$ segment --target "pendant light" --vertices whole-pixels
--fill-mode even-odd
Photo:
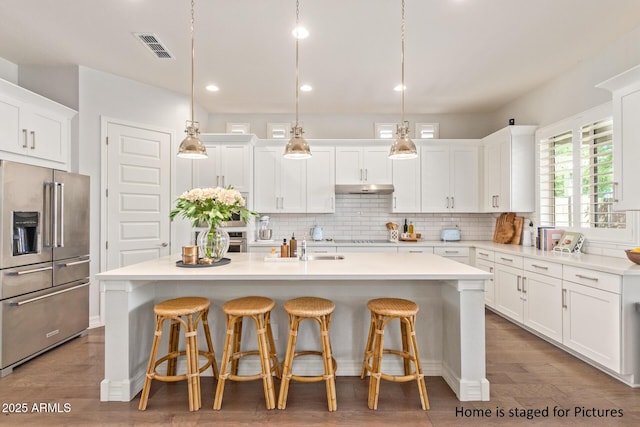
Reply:
[[[304,132],[302,128],[299,124],[299,43],[300,35],[298,30],[299,26],[299,0],[296,0],[296,34],[294,34],[296,39],[296,55],[295,59],[296,65],[296,96],[295,125],[290,129],[291,137],[285,148],[284,157],[291,159],[306,159],[312,156],[309,146],[303,136]]]
[[[207,158],[206,148],[199,138],[199,123],[194,120],[194,63],[195,59],[194,26],[194,0],[191,0],[191,24],[190,28],[191,36],[191,120],[187,120],[185,132],[187,135],[179,146],[178,157],[192,159],[202,159]]]
[[[416,147],[412,140],[409,137],[409,122],[404,120],[404,105],[405,89],[404,69],[404,52],[405,48],[404,44],[405,38],[405,0],[402,0],[402,12],[401,35],[401,80],[401,96],[402,110],[401,123],[396,125],[396,139],[390,149],[389,158],[394,159],[412,159],[417,157],[417,152]]]

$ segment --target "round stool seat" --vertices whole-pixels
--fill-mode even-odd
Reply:
[[[182,297],[168,300],[159,303],[154,306],[154,314],[162,316],[182,316],[195,313],[206,309],[210,307],[210,301],[208,298],[198,297]]]
[[[376,299],[370,300],[367,305],[372,312],[386,316],[401,317],[415,316],[419,309],[417,304],[408,300],[397,298],[380,298]]]
[[[235,299],[228,301],[223,304],[222,309],[226,314],[237,316],[250,316],[264,313],[271,310],[275,305],[274,301],[269,298],[257,296],[250,296]]]
[[[335,304],[331,301],[323,298],[313,297],[301,297],[286,301],[284,304],[284,309],[290,314],[301,317],[312,317],[325,316],[333,312],[335,308]]]

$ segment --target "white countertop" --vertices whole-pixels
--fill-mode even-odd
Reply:
[[[489,241],[475,241],[467,245],[477,248],[481,248],[535,258],[551,262],[555,262],[582,268],[592,269],[605,272],[622,275],[640,275],[640,265],[635,264],[625,257],[614,257],[592,254],[570,253],[572,254],[552,251],[545,251],[539,250],[534,247],[525,247],[518,245],[494,243]]]
[[[226,256],[231,259],[230,264],[210,267],[192,268],[177,267],[175,262],[181,259],[179,253],[169,256],[97,274],[96,278],[102,281],[135,280],[313,280],[482,280],[491,278],[491,274],[471,266],[465,265],[433,254],[361,253],[346,253],[343,260],[275,261],[265,261],[265,254],[255,253],[230,253]]]

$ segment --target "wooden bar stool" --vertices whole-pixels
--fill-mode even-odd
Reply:
[[[227,301],[222,307],[227,319],[227,331],[213,408],[218,411],[221,407],[225,384],[225,380],[246,381],[256,380],[262,378],[264,387],[266,409],[274,409],[276,405],[273,377],[273,373],[280,378],[279,365],[270,323],[270,314],[275,304],[273,300],[265,297],[251,296]],[[243,317],[249,317],[255,321],[258,344],[258,349],[244,352],[240,351]],[[238,375],[238,365],[239,359],[251,355],[260,355],[261,373],[252,375]]]
[[[314,297],[303,297],[285,301],[284,308],[289,316],[289,323],[290,329],[286,354],[284,362],[278,404],[278,409],[286,409],[289,385],[291,380],[303,382],[314,382],[325,381],[328,406],[328,411],[335,411],[337,407],[335,384],[335,374],[337,367],[336,362],[332,355],[329,333],[331,318],[335,305],[332,301],[326,299]],[[295,352],[299,323],[306,319],[312,319],[317,321],[320,327],[322,351],[307,351]],[[303,355],[317,355],[322,356],[324,364],[324,374],[319,376],[300,376],[292,374],[292,367],[294,358]]]
[[[408,300],[396,298],[380,298],[368,301],[368,307],[371,313],[371,321],[362,368],[361,376],[363,380],[368,371],[370,378],[368,400],[368,405],[370,409],[376,410],[378,401],[380,384],[381,379],[396,382],[404,382],[416,380],[418,387],[423,411],[430,408],[419,355],[415,333],[415,320],[419,307],[413,302]],[[388,322],[396,318],[400,320],[402,340],[402,350],[390,349],[384,349],[384,329]],[[389,375],[381,372],[382,357],[384,353],[398,355],[404,359],[404,376]],[[415,370],[411,373],[411,362],[413,362]]]
[[[156,327],[145,380],[139,405],[139,410],[146,410],[152,380],[154,379],[166,382],[173,382],[187,379],[189,399],[189,411],[199,410],[201,406],[200,379],[200,373],[204,372],[211,365],[215,378],[219,377],[208,323],[209,299],[200,297],[182,297],[164,301],[154,306],[154,312],[156,316]],[[164,320],[171,320],[168,353],[156,360],[163,327]],[[201,321],[208,346],[208,351],[200,351],[197,342],[197,327]],[[186,374],[177,375],[176,362],[180,356],[186,356]],[[178,347],[181,325],[184,327],[185,335],[186,350],[179,352]],[[167,361],[167,375],[160,375],[157,371],[157,367]],[[203,366],[199,368],[199,355],[203,356],[208,360]]]

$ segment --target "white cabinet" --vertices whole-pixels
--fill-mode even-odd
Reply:
[[[2,158],[42,166],[47,166],[62,169],[67,169],[70,143],[70,122],[76,112],[70,109],[6,81],[0,79],[0,149],[3,153]]]
[[[394,190],[392,204],[392,211],[398,213],[410,213],[421,212],[421,180],[420,159],[416,158],[414,159],[400,159],[392,160],[393,165],[392,170]]]
[[[521,282],[522,280],[522,272],[521,268],[510,267],[496,262],[494,268],[495,301],[494,308],[502,314],[520,323],[523,323],[523,315],[524,311],[523,306]]]
[[[356,246],[337,246],[337,253],[397,253],[399,249],[395,246],[367,246],[360,245]]]
[[[389,146],[380,146],[366,147],[350,146],[348,147],[336,147],[336,184],[391,184],[393,179],[392,174],[392,161],[388,158]]]
[[[287,159],[282,156],[282,147],[255,147],[254,152],[254,210],[263,213],[306,212],[306,161],[298,159]]]
[[[208,158],[199,160],[193,162],[194,186],[203,187],[214,187],[218,186],[225,187],[231,185],[237,190],[244,193],[249,193],[251,189],[251,149],[248,143],[237,144],[233,143],[227,143],[211,142],[210,139],[218,139],[222,136],[202,134],[201,138],[206,147]]]
[[[426,212],[478,212],[478,205],[479,181],[478,176],[479,166],[478,146],[468,143],[454,141],[430,143],[420,147],[421,169],[421,211]]]
[[[550,338],[558,342],[562,342],[562,311],[560,310],[562,298],[562,280],[558,278],[525,271],[522,280],[522,294],[524,303],[523,322],[525,325]]]
[[[469,247],[448,247],[438,246],[434,248],[434,253],[443,257],[449,258],[458,262],[469,264]]]
[[[495,303],[495,290],[494,281],[493,277],[485,282],[485,290],[484,295],[485,305],[493,308]],[[476,259],[475,263],[475,267],[490,273],[493,274],[494,272],[494,262],[481,259]]]
[[[594,270],[565,266],[563,272],[563,296],[562,300],[563,314],[563,344],[585,356],[617,372],[621,372],[621,298],[620,293],[621,285],[619,276]]]
[[[312,152],[312,157],[306,160],[306,212],[313,213],[335,213],[335,147],[322,147],[314,146]]]
[[[640,210],[640,188],[637,184],[637,166],[640,155],[640,122],[638,118],[640,114],[640,65],[633,68],[596,86],[612,91],[613,99],[613,144],[615,195],[613,208],[617,211],[632,210]]]
[[[485,212],[506,212],[510,211],[525,212],[533,212],[535,208],[534,179],[534,138],[535,126],[509,126],[494,133],[483,139],[483,164],[484,186],[482,205]]]

